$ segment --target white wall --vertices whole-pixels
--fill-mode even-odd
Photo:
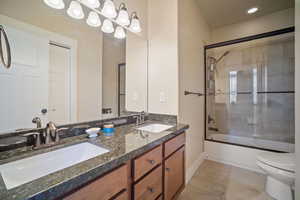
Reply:
[[[178,0],[148,0],[148,34],[149,42],[148,65],[148,108],[150,113],[155,113],[177,115],[178,113]]]
[[[255,35],[261,33],[272,31],[293,26],[294,26],[294,9],[290,8],[292,9],[288,9],[281,11],[277,12],[250,20],[243,22],[230,25],[217,28],[212,30],[212,43],[215,43],[230,40],[239,38],[251,35]]]
[[[183,95],[185,90],[204,93],[204,46],[210,39],[210,30],[202,16],[196,0],[185,0],[179,2],[179,77],[179,122],[189,124],[190,128],[187,130],[186,139],[186,159],[187,179],[189,179],[197,168],[203,159],[204,143],[203,145],[204,137],[204,97],[200,97],[192,95],[188,96]]]
[[[296,145],[295,143],[296,149],[296,159],[297,164],[296,171],[296,188],[295,186],[296,195],[295,199],[300,199],[300,123],[299,125],[300,119],[300,0],[296,0],[296,9],[295,16],[296,22],[295,20],[296,32],[296,45],[295,50],[296,54],[295,55],[296,59],[295,76],[295,83],[296,97],[295,95],[296,101],[295,99],[296,107],[295,113],[296,115],[295,121],[296,127],[296,132],[295,130],[296,136]]]

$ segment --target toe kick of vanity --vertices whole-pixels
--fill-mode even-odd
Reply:
[[[129,161],[125,164],[115,169],[84,186],[78,189],[61,199],[68,200],[147,200],[169,200],[176,199],[185,186],[185,134],[184,132],[155,147],[141,155]]]

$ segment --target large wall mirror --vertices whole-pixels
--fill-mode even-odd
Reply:
[[[64,0],[66,9],[56,10],[46,5],[43,0],[28,0],[24,1],[14,0],[2,0],[0,8],[0,23],[5,29],[10,43],[12,63],[10,70],[0,65],[0,113],[0,134],[22,129],[37,128],[32,122],[32,118],[40,117],[44,126],[50,120],[59,125],[111,118],[126,115],[133,112],[147,111],[147,65],[148,45],[145,25],[147,13],[147,9],[140,0],[131,0],[125,3],[129,13],[138,12],[143,31],[137,34],[127,31],[125,39],[116,39],[113,33],[109,34],[101,32],[101,27],[95,28],[87,25],[86,20],[89,13],[89,9],[83,8],[85,18],[78,20],[69,17],[66,12],[72,0]],[[121,2],[115,1],[117,9]],[[102,23],[104,18],[100,17]]]

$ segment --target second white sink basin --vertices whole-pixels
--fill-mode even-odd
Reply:
[[[138,130],[145,131],[149,132],[156,133],[162,132],[168,129],[173,127],[172,125],[158,124],[151,124],[149,125],[144,126],[136,129]]]
[[[79,163],[100,155],[109,152],[108,150],[92,144],[87,142],[85,142],[60,149],[19,160],[1,165],[0,166],[0,172],[1,174],[7,189],[11,189],[34,180],[55,172]]]

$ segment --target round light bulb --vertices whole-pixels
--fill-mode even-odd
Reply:
[[[67,11],[67,14],[71,17],[76,19],[80,19],[84,18],[84,13],[80,4],[81,3],[79,3],[76,1],[72,1]]]
[[[130,23],[129,16],[127,10],[124,8],[120,10],[118,16],[116,20],[117,23],[123,26],[128,26]]]
[[[50,7],[57,9],[62,9],[66,6],[65,5],[63,0],[44,0],[44,3]]]
[[[98,14],[96,12],[92,11],[91,11],[88,16],[87,20],[86,21],[89,26],[95,27],[99,27],[101,25],[101,21]]]
[[[126,36],[124,29],[120,26],[118,26],[115,31],[114,36],[115,38],[120,39],[124,39]]]
[[[96,8],[100,7],[100,3],[99,0],[81,0],[82,3],[91,8]]]
[[[250,8],[247,12],[249,14],[253,14],[258,11],[258,8],[256,7],[252,7],[254,8]]]
[[[111,19],[116,17],[117,15],[117,14],[114,3],[110,0],[105,0],[104,5],[102,9],[102,14],[108,18],[112,18]]]
[[[139,19],[135,16],[135,17],[132,18],[131,23],[129,28],[132,32],[137,33],[141,32],[141,28]]]
[[[114,28],[112,22],[110,20],[106,19],[105,19],[102,26],[101,30],[105,33],[113,33],[114,32]]]

